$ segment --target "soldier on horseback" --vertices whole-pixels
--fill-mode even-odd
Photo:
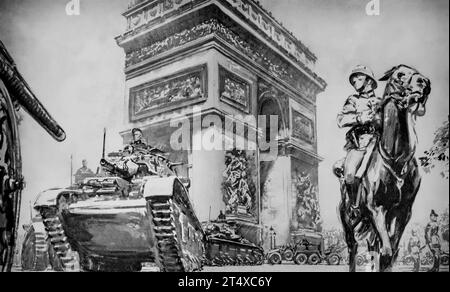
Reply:
[[[345,159],[338,162],[334,168],[336,173],[342,178],[351,207],[351,216],[355,218],[360,215],[359,206],[359,192],[360,180],[364,173],[370,156],[374,148],[380,127],[379,107],[380,109],[381,98],[376,97],[375,90],[378,85],[373,73],[371,69],[363,65],[359,65],[354,68],[349,77],[349,81],[356,91],[356,93],[348,97],[342,111],[338,114],[337,123],[340,128],[350,128],[346,135],[347,142],[345,148],[347,155]]]
[[[383,97],[378,99],[374,93],[377,84],[370,69],[364,66],[357,66],[350,76],[350,81],[357,93],[348,98],[344,107],[338,117],[338,124],[341,128],[349,127],[346,149],[348,153],[343,161],[334,167],[334,173],[340,178],[342,199],[339,206],[339,214],[343,224],[344,232],[349,252],[349,270],[355,273],[359,239],[366,239],[369,250],[374,252],[372,264],[373,270],[391,271],[398,256],[399,245],[404,231],[411,217],[413,204],[420,187],[421,178],[416,157],[417,137],[415,130],[416,117],[425,115],[426,110],[425,106],[431,90],[431,81],[415,69],[405,65],[398,65],[388,71],[380,81],[387,81]]]

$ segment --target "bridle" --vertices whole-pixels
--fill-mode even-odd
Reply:
[[[383,106],[392,99],[395,102],[396,106],[402,109],[410,109],[412,105],[416,105],[415,106],[414,110],[409,110],[414,117],[416,115],[419,109],[420,104],[425,103],[425,100],[414,99],[414,103],[411,104],[412,98],[410,97],[418,94],[424,96],[425,96],[425,92],[412,92],[411,87],[411,82],[414,76],[420,75],[420,72],[415,72],[410,76],[406,82],[402,82],[397,79],[391,78],[388,83],[387,93],[387,97],[384,99]]]

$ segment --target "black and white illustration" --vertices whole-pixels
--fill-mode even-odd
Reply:
[[[30,0],[18,1],[0,0],[0,268],[2,272],[353,272],[448,272],[449,195],[448,191],[449,131],[448,0],[276,0]]]

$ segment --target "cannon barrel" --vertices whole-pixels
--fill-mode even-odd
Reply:
[[[124,178],[129,178],[133,176],[126,170],[116,165],[111,163],[104,159],[101,159],[100,161],[100,165],[109,172],[120,176]]]
[[[12,58],[1,41],[0,42],[0,77],[4,82],[12,97],[13,101],[17,102],[51,135],[54,139],[60,142],[65,140],[66,134],[64,131],[52,117],[33,93],[30,87],[17,69],[13,59]]]

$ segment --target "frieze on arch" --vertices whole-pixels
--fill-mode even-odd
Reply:
[[[289,31],[268,11],[258,1],[248,0],[221,0],[214,5],[223,5],[232,9],[235,14],[252,26],[257,28],[258,32],[273,44],[280,48],[285,55],[310,73],[314,75],[313,68],[317,58],[308,48]],[[207,3],[209,0],[131,0],[128,9],[124,14],[127,20],[127,31],[122,35],[118,37],[118,41],[122,41],[152,28],[161,23],[165,22],[173,16],[177,16],[194,9],[194,7]]]
[[[268,49],[266,45],[258,41],[253,37],[249,36],[244,38],[239,34],[230,29],[229,27],[217,19],[211,18],[189,28],[184,28],[177,32],[170,35],[163,39],[135,49],[127,52],[126,57],[126,68],[136,65],[150,58],[157,56],[175,48],[179,48],[194,42],[194,41],[207,36],[212,36],[225,42],[232,46],[255,63],[262,67],[272,76],[287,83],[297,91],[301,92],[307,98],[314,102],[317,95],[322,89],[309,78],[288,62],[274,52]],[[327,86],[324,82],[322,86]]]

